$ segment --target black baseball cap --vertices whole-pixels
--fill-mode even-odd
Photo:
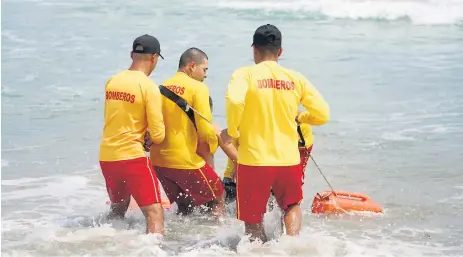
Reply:
[[[157,54],[163,59],[164,59],[162,55],[161,54],[160,44],[157,38],[147,34],[145,34],[135,39],[133,43],[133,52],[135,53],[150,54]]]
[[[276,46],[281,47],[282,43],[282,35],[279,29],[276,26],[269,24],[268,24],[258,27],[254,34],[253,38],[253,42],[251,46],[257,45],[258,46]]]

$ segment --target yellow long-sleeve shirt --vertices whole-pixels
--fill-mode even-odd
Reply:
[[[193,124],[186,114],[176,104],[166,97],[162,97],[164,122],[166,129],[166,133],[165,140],[160,144],[151,146],[150,155],[153,165],[170,168],[183,169],[198,169],[205,165],[205,161],[196,153],[197,149],[198,141],[207,143],[212,154],[215,153],[218,146],[218,141],[214,127],[200,116],[195,113],[196,130]],[[209,104],[209,89],[205,84],[191,78],[183,72],[178,72],[171,78],[166,80],[163,85],[184,99],[196,110],[204,116],[210,121],[212,121],[212,116]]]
[[[99,157],[100,161],[117,161],[137,158],[146,156],[143,147],[145,131],[149,128],[152,141],[156,144],[164,140],[165,132],[161,107],[161,96],[159,88],[151,79],[142,72],[138,71],[125,70],[115,75],[106,83],[105,90],[106,96],[104,108],[104,118],[105,122],[102,139],[100,145],[100,152]]]
[[[297,108],[301,103],[307,110],[307,116],[300,116],[297,121],[313,125],[322,125],[328,121],[330,112],[328,104],[314,86],[301,74],[292,70],[284,68],[274,61],[265,61],[255,65],[238,69],[233,74],[227,87],[226,100],[227,123],[228,127],[227,132],[232,138],[239,138],[238,159],[239,164],[255,166],[285,166],[296,165],[300,162],[298,150],[298,136],[295,118],[297,114]]]

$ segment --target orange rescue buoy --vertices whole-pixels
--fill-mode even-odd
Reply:
[[[345,213],[351,211],[363,211],[379,213],[383,211],[381,207],[369,197],[363,194],[359,193],[354,193],[342,191],[324,191],[316,194],[313,201],[312,206],[312,213]]]
[[[128,210],[134,210],[139,209],[139,207],[136,201],[133,197],[131,197],[129,205]],[[161,203],[164,209],[170,209],[171,207],[171,205],[169,199],[167,198],[162,197],[161,199]],[[110,201],[106,201],[106,204],[109,205],[110,203]]]

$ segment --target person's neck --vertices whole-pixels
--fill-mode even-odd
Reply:
[[[188,76],[189,76],[189,75],[185,69],[181,68],[180,67],[177,71],[177,72],[182,73],[183,73]]]
[[[129,70],[134,71],[138,71],[142,72],[147,76],[151,75],[150,74],[150,69],[148,65],[142,62],[133,62],[129,68]]]
[[[262,62],[278,62],[278,57],[267,57],[262,59],[258,62],[256,63],[258,64]]]

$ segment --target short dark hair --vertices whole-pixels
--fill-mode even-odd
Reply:
[[[258,51],[263,55],[268,56],[277,56],[279,51],[281,47],[280,46],[270,45],[264,45],[266,46],[258,45],[254,45],[254,46],[257,50]]]
[[[195,47],[192,47],[188,49],[181,55],[179,62],[179,67],[177,68],[182,68],[192,61],[199,64],[203,62],[205,58],[207,61],[208,57],[205,52]]]

